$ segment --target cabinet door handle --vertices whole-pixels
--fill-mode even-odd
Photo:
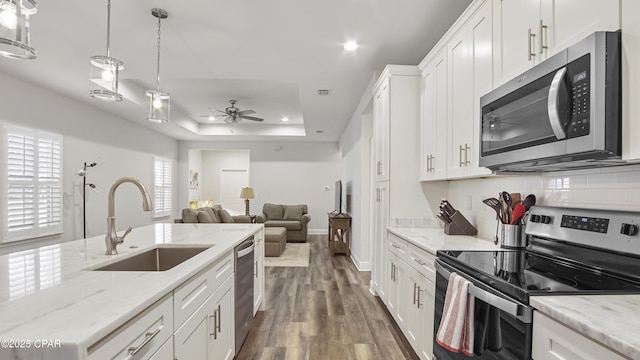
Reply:
[[[152,332],[148,332],[145,334],[145,338],[141,344],[136,347],[131,347],[128,349],[129,357],[130,358],[134,357],[137,353],[143,349],[153,338],[159,334],[163,327],[164,326],[159,326],[156,330]]]
[[[432,155],[427,155],[426,157],[426,161],[425,168],[426,172],[430,172],[430,156]]]
[[[381,161],[377,161],[377,175],[382,175],[382,163]]]
[[[216,320],[216,333],[220,333],[221,331],[221,305],[219,304],[218,306]]]
[[[420,295],[421,291],[420,286],[416,286],[417,288],[417,308],[419,309],[421,305],[424,305],[420,303]],[[415,286],[415,283],[414,284]]]
[[[390,265],[390,278],[393,282],[393,269],[394,265],[392,262]]]
[[[469,156],[468,154],[471,149],[469,145],[465,143],[465,165],[469,166],[471,162],[472,161],[468,160]]]
[[[381,200],[380,191],[379,187],[377,190],[376,188],[376,202],[380,202]]]
[[[258,278],[258,261],[255,261],[255,270],[254,274],[255,278]]]
[[[535,58],[535,52],[533,52],[533,41],[535,37],[535,36],[534,32],[533,34],[530,28],[528,30],[528,60],[531,61],[534,56]]]
[[[413,294],[413,303],[415,306],[416,302],[416,291],[417,287],[416,283],[414,283]]]
[[[540,54],[543,54],[545,49],[548,49],[548,37],[547,39],[548,33],[548,26],[544,24],[542,18],[539,23],[540,46]]]
[[[460,167],[464,166],[464,164],[462,160],[462,154],[464,150],[463,146],[461,145],[459,145],[459,165]]]
[[[217,316],[217,312],[218,311],[214,310],[213,314],[208,316],[211,319],[213,319],[213,332],[208,335],[215,337],[213,338],[216,339],[217,339],[217,326],[216,328],[217,319],[216,321]]]

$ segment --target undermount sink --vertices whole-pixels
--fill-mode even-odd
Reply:
[[[109,264],[98,268],[93,269],[93,271],[145,271],[149,272],[164,271],[168,270],[176,266],[202,252],[210,248],[212,246],[201,247],[157,247],[138,254]]]

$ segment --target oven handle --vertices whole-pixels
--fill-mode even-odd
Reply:
[[[476,298],[517,318],[525,323],[532,323],[533,319],[533,308],[504,298],[493,294],[478,287],[471,283],[469,287],[468,293]],[[452,273],[443,267],[437,259],[434,263],[437,272],[443,276],[448,280],[451,274]]]
[[[566,74],[567,68],[563,67],[562,69],[558,70],[553,79],[551,83],[548,95],[548,106],[547,110],[551,127],[554,134],[558,140],[566,138],[566,133],[562,125],[559,115],[558,111],[559,103],[559,91],[562,80]]]

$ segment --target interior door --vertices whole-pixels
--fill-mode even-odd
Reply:
[[[221,169],[220,187],[220,194],[221,198],[220,203],[223,208],[232,211],[237,214],[245,214],[245,208],[244,199],[240,198],[241,189],[248,186],[249,182],[249,175],[247,169]]]

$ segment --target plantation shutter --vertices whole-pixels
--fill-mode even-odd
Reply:
[[[171,187],[172,183],[172,164],[170,159],[154,158],[154,217],[169,216],[171,213],[171,199],[172,191]]]
[[[62,233],[62,136],[10,126],[5,126],[6,172],[7,176],[6,195],[6,218],[5,241],[14,241]]]

